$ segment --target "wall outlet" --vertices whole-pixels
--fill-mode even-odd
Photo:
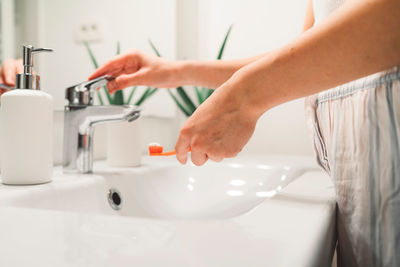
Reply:
[[[103,40],[104,24],[99,21],[90,21],[88,22],[83,22],[78,24],[75,29],[75,41],[78,43],[86,42],[91,43],[96,42],[100,42]]]

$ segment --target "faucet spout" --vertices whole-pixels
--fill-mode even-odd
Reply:
[[[93,137],[95,126],[99,124],[127,121],[130,122],[136,120],[140,115],[140,108],[132,105],[125,105],[121,106],[117,105],[101,106],[97,106],[93,105],[93,94],[96,87],[105,85],[110,78],[109,76],[104,76],[91,81],[72,86],[66,89],[66,98],[70,103],[65,107],[64,118],[64,138],[63,161],[63,172],[70,172],[91,173],[93,168]]]
[[[64,125],[64,142],[63,165],[63,171],[69,173],[69,172],[92,173],[93,169],[93,138],[95,126],[100,124],[127,121],[130,122],[136,119],[140,116],[140,109],[136,106],[129,105],[121,106],[112,105],[108,106],[97,106],[75,107],[67,106],[65,110]]]
[[[126,121],[130,122],[136,119],[140,116],[140,108],[133,106],[126,105],[124,106],[94,106],[88,107],[89,113],[93,113],[96,115],[88,115],[82,122],[79,126],[79,134],[83,135],[88,133],[92,131],[93,127],[99,124],[117,122]]]

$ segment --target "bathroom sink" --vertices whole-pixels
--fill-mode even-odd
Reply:
[[[301,174],[303,170],[284,166],[256,165],[233,163],[210,163],[200,168],[193,165],[181,166],[177,164],[173,164],[137,173],[130,172],[106,175],[107,183],[111,189],[118,191],[114,195],[118,203],[121,202],[120,215],[133,216],[170,219],[195,219],[226,218],[236,216],[244,213],[255,207],[267,198],[272,197],[289,182]]]
[[[299,157],[289,158],[264,157],[259,159],[253,156],[247,159],[242,157],[217,163],[210,162],[200,168],[189,164],[183,166],[178,164],[175,158],[143,158],[142,166],[134,168],[109,168],[105,162],[95,162],[93,174],[63,174],[60,167],[55,168],[52,183],[31,186],[12,186],[0,184],[0,228],[5,230],[0,241],[0,250],[4,252],[0,258],[0,266],[88,266],[195,266],[279,266],[284,267],[329,266],[336,241],[334,237],[335,213],[335,197],[329,177],[307,161],[303,162]]]
[[[261,161],[227,160],[222,163],[208,162],[205,166],[199,167],[189,164],[182,166],[173,158],[164,159],[147,157],[143,159],[142,167],[132,168],[109,168],[105,162],[97,162],[94,167],[95,174],[78,175],[62,174],[59,168],[55,172],[53,183],[33,186],[0,186],[0,192],[6,190],[8,194],[0,194],[0,204],[27,207],[32,208],[88,212],[160,219],[219,219],[237,216],[247,212],[256,207],[266,199],[272,197],[291,181],[306,171],[305,166],[299,167],[276,163],[266,163]]]

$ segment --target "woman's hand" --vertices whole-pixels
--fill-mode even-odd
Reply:
[[[182,128],[177,142],[175,147],[178,161],[185,165],[187,158],[187,154],[191,148],[191,159],[194,164],[198,166],[203,165],[209,159],[216,161],[220,161],[224,158],[234,157],[240,152],[253,134],[259,114],[255,113],[252,107],[248,106],[246,88],[242,87],[246,84],[233,77],[216,90],[213,95],[206,100],[186,122]]]
[[[107,86],[111,93],[125,88],[129,86],[143,85],[161,88],[170,88],[179,86],[176,71],[179,64],[174,61],[169,61],[159,57],[153,56],[137,50],[131,50],[130,52],[116,57],[112,59],[96,70],[89,78],[89,80],[105,75],[110,75],[116,79],[109,82]]]
[[[23,73],[23,70],[22,59],[6,59],[3,63],[0,69],[0,83],[2,83],[6,84],[10,86],[15,86],[15,80],[16,74],[21,73]]]
[[[16,59],[18,60],[12,59],[6,59],[0,68],[0,83],[3,83],[10,86],[15,86],[15,80],[16,74],[21,73],[23,73],[23,70],[22,59]],[[0,88],[0,95],[6,92],[7,90]]]

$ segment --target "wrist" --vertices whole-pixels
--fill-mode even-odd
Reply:
[[[263,96],[259,93],[261,93],[262,88],[259,88],[260,84],[256,82],[256,78],[252,77],[252,73],[247,71],[243,69],[238,70],[240,71],[235,72],[229,81],[232,85],[231,94],[235,96],[236,100],[242,111],[242,112],[246,113],[248,117],[256,120],[260,117],[271,107],[266,106],[266,101],[263,101]]]
[[[193,85],[193,79],[192,75],[193,63],[192,61],[173,61],[171,65],[171,71],[170,75],[172,76],[177,86],[192,85]]]
[[[224,114],[235,114],[236,120],[238,120],[242,123],[246,123],[255,124],[256,122],[262,114],[251,102],[250,93],[247,88],[248,88],[248,83],[246,78],[239,73],[235,73],[232,77],[219,87],[211,96],[207,101],[215,104],[213,105],[220,108],[214,112],[221,112],[220,117]]]

